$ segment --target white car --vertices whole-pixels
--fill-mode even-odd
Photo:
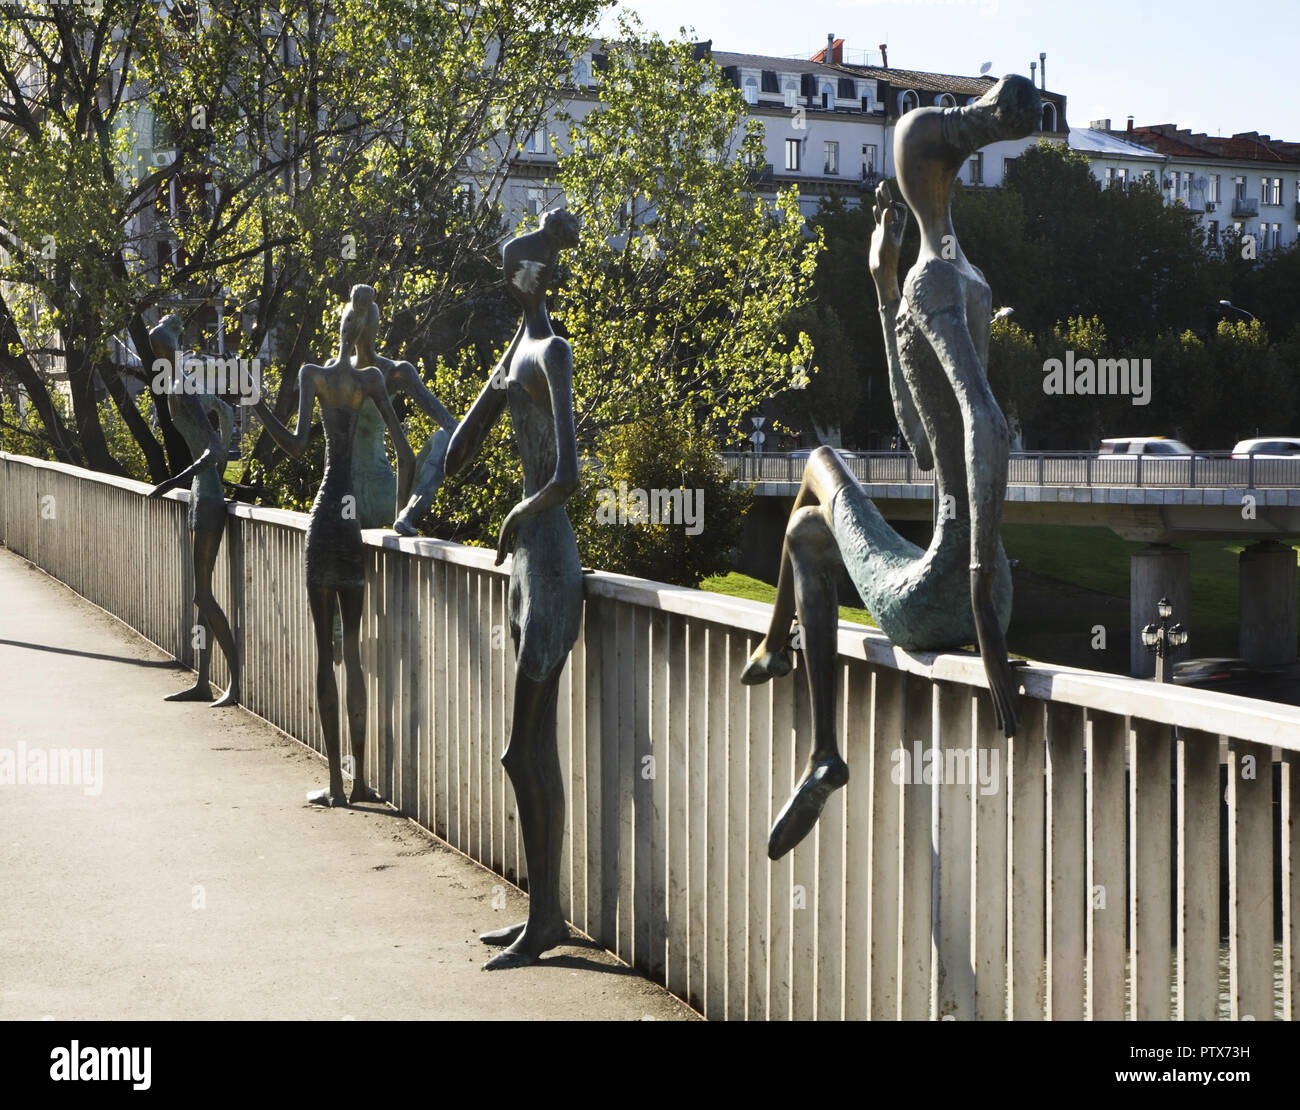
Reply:
[[[1194,452],[1190,447],[1181,441],[1164,437],[1122,437],[1102,440],[1098,457],[1108,457],[1120,455],[1134,456],[1138,455],[1155,456],[1193,456]]]
[[[1241,441],[1233,448],[1231,457],[1237,459],[1255,458],[1270,459],[1300,458],[1300,437],[1261,437]]]

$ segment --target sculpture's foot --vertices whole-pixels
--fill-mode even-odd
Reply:
[[[808,835],[816,823],[831,793],[847,783],[849,776],[848,766],[837,755],[812,762],[774,824],[769,837],[768,854],[771,860],[779,859],[791,850]]]
[[[347,800],[341,785],[336,788],[325,788],[307,793],[306,800],[311,804],[326,807],[342,807],[347,805]]]
[[[523,932],[526,926],[526,922],[521,922],[504,928],[488,931],[480,934],[479,938],[481,942],[490,946],[498,946],[503,947],[511,945]]]
[[[375,790],[363,781],[355,781],[349,803],[354,805],[360,802],[383,802],[382,796]]]
[[[211,701],[213,696],[210,685],[202,682],[187,690],[167,696],[164,700],[170,702]]]
[[[211,708],[220,708],[233,706],[237,706],[240,701],[240,693],[238,687],[232,685],[222,697],[211,703]]]
[[[792,663],[786,651],[774,652],[768,651],[765,640],[760,643],[742,672],[740,679],[741,683],[747,685],[756,685],[789,674],[792,669]]]
[[[483,965],[483,970],[501,970],[526,966],[536,963],[541,954],[568,941],[571,937],[567,923],[561,922],[555,926],[538,928],[531,932],[526,926],[518,934],[517,938],[510,946]],[[509,929],[483,935],[480,939],[502,932],[512,931],[516,926]]]
[[[414,537],[418,535],[418,531],[414,525],[404,515],[398,517],[393,526],[393,530],[404,537]]]

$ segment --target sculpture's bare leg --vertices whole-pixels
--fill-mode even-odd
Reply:
[[[212,591],[212,579],[218,551],[223,538],[223,531],[201,531],[194,534],[194,561],[196,584],[195,603],[206,627],[208,648],[202,655],[201,681],[205,687],[208,683],[212,639],[222,648],[231,677],[226,693],[212,704],[213,708],[238,705],[240,698],[240,666],[233,636],[227,619]]]
[[[787,528],[780,564],[776,597],[768,632],[756,648],[741,675],[741,683],[756,684],[790,673],[791,661],[787,651],[792,621],[795,615],[795,576],[791,547],[791,533],[802,510],[810,506],[829,506],[836,490],[845,482],[854,480],[837,455],[827,448],[820,448],[811,454],[806,462],[801,483]]]
[[[317,691],[318,709],[324,738],[329,769],[329,787],[308,795],[308,801],[325,806],[342,806],[346,804],[341,762],[338,693],[332,661],[333,617],[336,607],[336,591],[325,587],[308,587],[308,593],[315,633],[317,656]]]
[[[1010,435],[1005,418],[992,395],[961,311],[955,308],[933,314],[921,322],[952,384],[962,413],[965,441],[966,468],[967,492],[971,513],[971,549],[970,588],[972,612],[998,725],[1008,737],[1018,730],[1017,684],[1008,660],[1005,640],[992,597],[995,570],[1003,556],[999,531],[1006,486]]]
[[[365,760],[367,697],[364,674],[360,658],[359,637],[364,595],[364,588],[345,588],[337,592],[343,627],[343,657],[346,681],[346,703],[352,759],[353,788],[350,798],[351,803],[382,800],[380,795],[365,782]]]
[[[835,730],[835,697],[838,615],[836,576],[842,564],[824,506],[806,506],[793,514],[786,535],[786,549],[789,553],[795,599],[802,630],[803,647],[812,707],[813,746],[803,777],[776,820],[769,836],[768,855],[774,861],[787,853],[811,831],[831,793],[848,781],[849,771],[838,751]]]
[[[485,944],[510,946],[483,966],[486,971],[532,965],[541,953],[566,942],[571,937],[558,898],[564,824],[564,797],[556,734],[556,702],[563,663],[541,680],[533,680],[521,671],[517,674],[511,733],[502,761],[515,792],[527,866],[530,898],[527,922],[480,935]]]

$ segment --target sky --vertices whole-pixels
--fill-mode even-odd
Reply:
[[[1047,89],[1067,96],[1067,117],[1072,128],[1109,116],[1116,129],[1132,114],[1137,125],[1167,123],[1212,135],[1251,131],[1300,142],[1300,4],[1295,0],[1079,0],[772,0],[633,0],[620,6],[634,10],[648,28],[668,37],[693,26],[696,40],[711,39],[715,50],[806,57],[825,46],[827,33],[845,39],[846,60],[880,64],[879,44],[888,43],[890,66],[974,76],[987,61],[994,75],[1016,72],[1029,76],[1030,61],[1047,52]],[[602,33],[614,32],[613,17],[602,23]]]

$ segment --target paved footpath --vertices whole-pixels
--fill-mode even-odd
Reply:
[[[488,953],[475,933],[526,916],[526,899],[511,887],[504,911],[492,910],[493,888],[502,880],[383,806],[327,811],[305,804],[305,793],[326,780],[321,757],[244,711],[161,700],[192,683],[192,676],[122,624],[5,549],[0,549],[0,1019],[524,1019],[683,1020],[694,1013],[589,940],[558,950],[536,967],[500,973],[479,971]],[[90,785],[11,784],[19,753],[34,772],[33,752],[90,748]],[[102,751],[102,779],[93,774]]]

